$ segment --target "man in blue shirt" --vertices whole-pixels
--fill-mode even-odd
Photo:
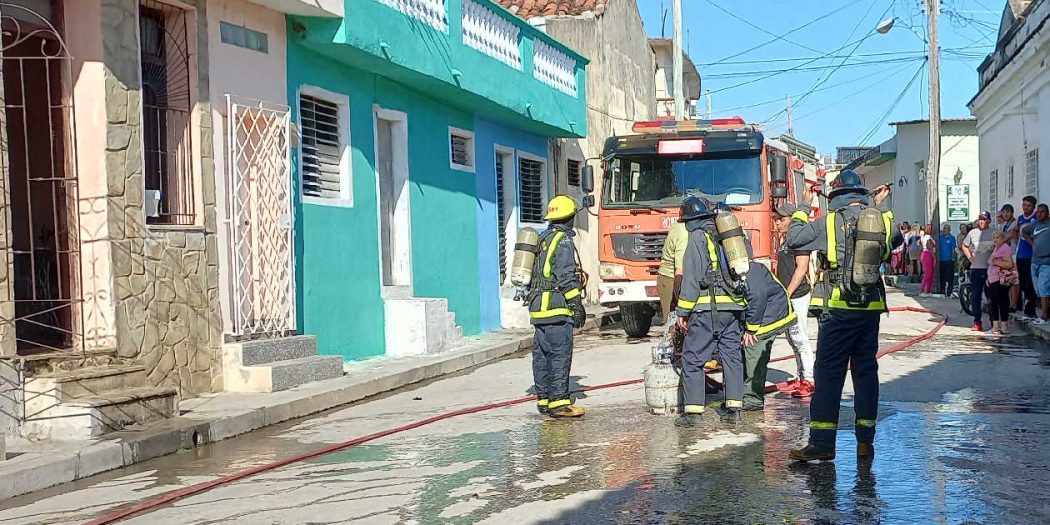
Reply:
[[[1036,307],[1039,302],[1032,276],[1032,265],[1033,251],[1032,244],[1022,236],[1018,235],[1018,241],[1015,255],[1021,293],[1023,297],[1023,315],[1027,318],[1034,318],[1036,314]],[[1024,197],[1022,201],[1022,215],[1017,219],[1015,228],[1019,231],[1027,225],[1036,221],[1036,207],[1037,201],[1034,196],[1029,195]]]
[[[940,283],[939,288],[946,298],[951,296],[955,278],[955,269],[956,265],[955,254],[957,247],[957,241],[951,230],[951,224],[945,223],[942,227],[942,231],[939,239],[938,248]]]

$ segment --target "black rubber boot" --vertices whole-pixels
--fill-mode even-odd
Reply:
[[[678,427],[689,427],[693,428],[702,426],[702,414],[684,414],[675,419],[674,425]]]
[[[725,423],[735,424],[742,421],[742,414],[743,410],[740,408],[720,408],[719,410],[720,420]]]
[[[835,452],[834,448],[811,444],[801,449],[793,449],[788,453],[791,460],[798,461],[831,461],[835,459]]]

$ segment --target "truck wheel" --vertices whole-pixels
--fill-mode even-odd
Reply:
[[[619,308],[622,324],[626,333],[629,337],[638,338],[645,337],[649,331],[655,311],[651,306],[643,303],[632,303],[628,304],[622,304]]]

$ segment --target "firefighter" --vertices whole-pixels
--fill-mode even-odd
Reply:
[[[573,347],[573,329],[582,327],[586,314],[582,301],[581,289],[582,285],[573,239],[575,233],[572,228],[577,209],[576,202],[568,196],[558,195],[549,202],[545,218],[550,226],[540,234],[539,252],[535,263],[528,301],[531,322],[535,328],[533,348],[533,370],[538,409],[541,413],[557,418],[582,416],[585,412],[584,408],[574,405],[570,397],[569,381]]]
[[[742,338],[744,357],[744,411],[760,410],[764,409],[765,384],[772,345],[778,335],[787,331],[797,318],[783,284],[762,264],[751,261],[746,290],[747,305],[744,315],[744,332]]]
[[[823,277],[815,288],[811,304],[819,313],[819,330],[815,368],[815,390],[811,402],[809,443],[803,448],[790,451],[791,459],[802,461],[834,459],[841,398],[846,372],[851,371],[854,388],[855,431],[858,459],[869,460],[875,456],[873,443],[877,416],[879,384],[876,358],[881,314],[887,311],[885,288],[877,268],[889,259],[892,248],[902,242],[899,236],[891,238],[892,212],[881,207],[893,189],[890,185],[880,186],[873,195],[864,186],[861,178],[851,170],[845,170],[834,180],[829,195],[829,211],[826,216],[811,223],[808,215],[810,208],[805,203],[793,214],[786,241],[791,249],[798,251],[816,251]],[[804,203],[812,202],[814,190],[807,186],[803,194]],[[871,206],[876,207],[870,212],[865,211]]]
[[[705,377],[704,364],[717,352],[722,365],[725,390],[723,421],[732,422],[739,421],[743,400],[743,367],[741,347],[741,320],[745,304],[740,282],[729,271],[725,255],[720,243],[716,242],[715,209],[705,200],[697,198],[684,202],[682,218],[690,233],[684,261],[683,278],[677,308],[679,329],[686,331],[682,357],[683,413],[675,422],[675,426],[694,427],[701,425],[705,405]]]

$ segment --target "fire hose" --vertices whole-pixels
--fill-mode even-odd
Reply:
[[[536,396],[525,396],[494,403],[465,408],[437,415],[421,420],[330,445],[322,448],[243,470],[208,481],[181,488],[111,512],[87,522],[83,525],[104,525],[113,523],[204,491],[258,474],[292,464],[339,451],[389,436],[415,429],[448,419],[534,401]],[[894,344],[878,352],[876,358],[900,351],[933,337],[947,322],[947,315],[925,308],[907,306],[890,308],[891,312],[926,313],[941,317],[940,321],[930,330],[922,334]],[[641,384],[643,379],[631,379],[580,388],[579,392],[584,392]],[[793,359],[793,354],[772,359],[770,363]],[[767,387],[767,391],[776,391],[776,387]]]

